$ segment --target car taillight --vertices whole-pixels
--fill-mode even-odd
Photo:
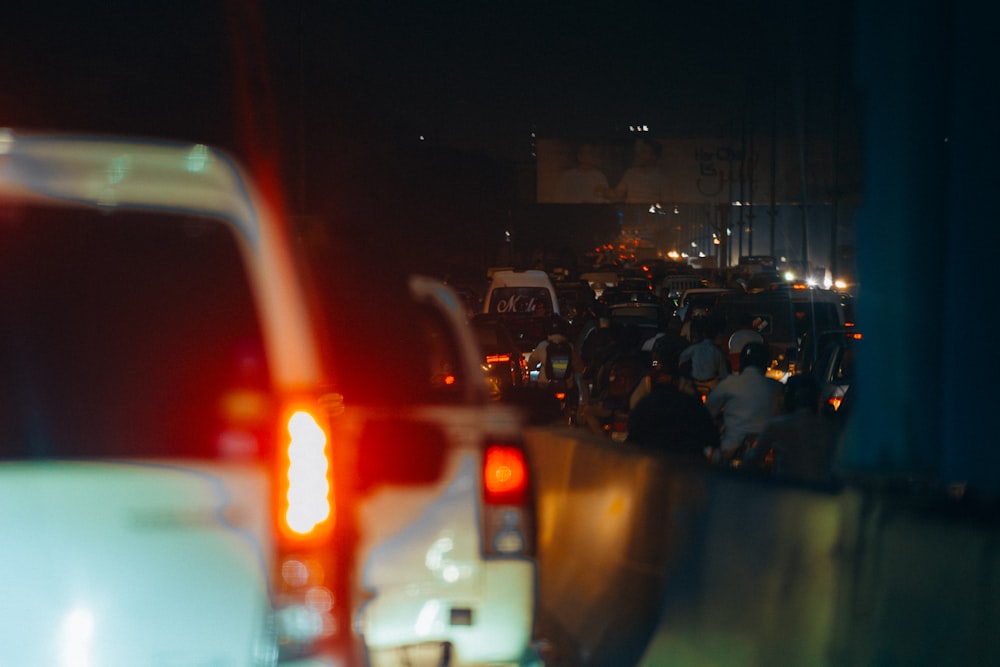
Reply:
[[[278,432],[275,486],[275,521],[278,540],[274,578],[274,626],[282,658],[308,655],[337,635],[336,597],[340,589],[335,567],[333,542],[335,515],[332,457],[326,412],[318,405],[297,404],[284,411]]]
[[[511,355],[507,354],[496,354],[494,355],[487,355],[486,359],[486,363],[491,365],[503,363],[504,364],[509,363],[511,359]]]
[[[283,448],[283,464],[280,469],[284,484],[284,492],[279,500],[281,521],[280,526],[285,537],[293,540],[302,539],[312,540],[330,532],[333,526],[333,489],[327,433],[315,415],[303,408],[291,411],[284,423],[287,435],[287,440],[279,445]]]
[[[483,550],[485,555],[504,556],[533,556],[535,552],[535,522],[530,470],[523,448],[516,444],[505,443],[488,445],[484,452],[482,475],[483,497]]]

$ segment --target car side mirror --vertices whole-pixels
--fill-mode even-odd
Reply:
[[[368,421],[363,427],[359,438],[357,456],[357,484],[360,491],[369,491],[382,484],[401,485],[416,485],[433,483],[441,477],[445,456],[447,439],[439,426],[426,422],[398,419]]]

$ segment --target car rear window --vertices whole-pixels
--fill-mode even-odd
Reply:
[[[26,208],[5,211],[0,230],[0,458],[125,457],[214,457],[233,454],[232,423],[236,403],[242,396],[244,423],[257,420],[269,383],[253,302],[233,237],[219,222],[149,213],[97,212]],[[249,439],[249,428],[238,446],[246,453],[264,446]]]
[[[529,314],[541,312],[545,314],[550,314],[554,311],[550,293],[545,287],[499,287],[492,290],[490,295],[489,312],[496,314]]]
[[[820,332],[840,327],[842,323],[839,318],[839,306],[833,303],[825,302],[800,302],[794,304],[795,327],[797,336],[809,335],[816,336]]]

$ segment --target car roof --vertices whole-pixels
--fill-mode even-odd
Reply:
[[[126,209],[200,214],[224,220],[238,238],[262,308],[271,315],[262,322],[265,344],[273,366],[273,380],[281,386],[300,386],[320,381],[321,367],[301,286],[282,234],[277,231],[283,224],[270,204],[260,194],[252,179],[226,152],[201,144],[151,139],[31,132],[0,129],[0,196],[5,200],[92,207],[99,210]]]

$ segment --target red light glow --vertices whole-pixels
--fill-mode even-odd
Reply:
[[[507,445],[495,445],[487,448],[485,455],[483,472],[484,478],[484,489],[486,501],[491,504],[522,504],[527,500],[528,480],[528,473],[523,451],[518,447]]]

